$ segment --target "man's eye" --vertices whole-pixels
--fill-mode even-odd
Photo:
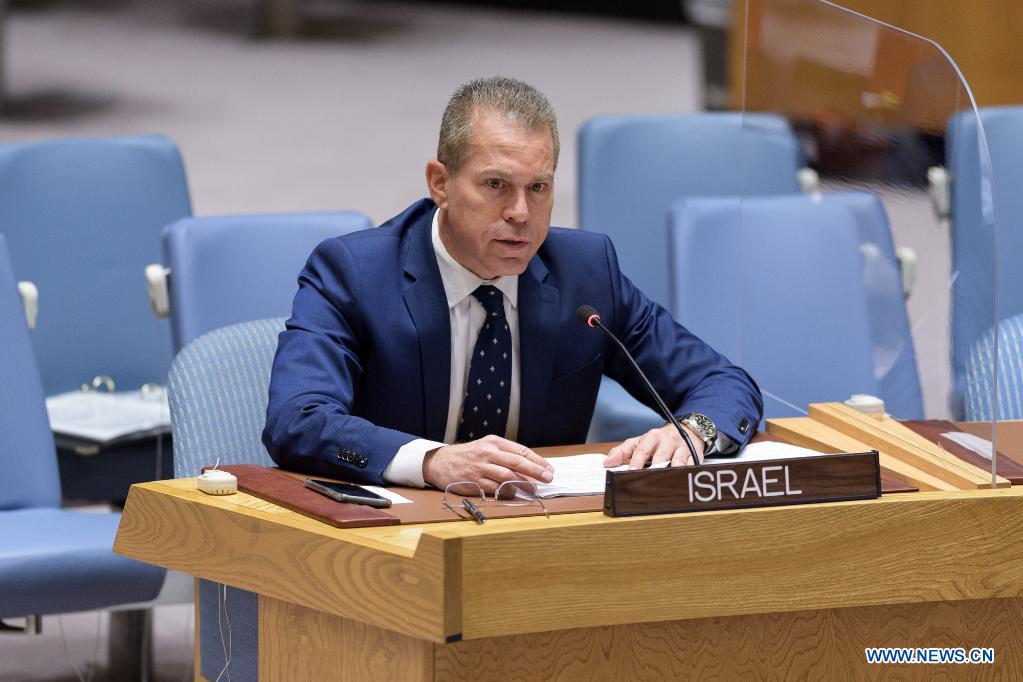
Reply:
[[[493,189],[501,189],[503,186],[503,182],[499,179],[491,179],[487,181],[488,186]]]
[[[530,187],[531,191],[540,192],[544,191],[547,187],[546,183],[541,183],[533,183]]]

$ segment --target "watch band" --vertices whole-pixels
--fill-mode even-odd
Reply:
[[[713,421],[707,416],[697,413],[690,412],[683,415],[679,418],[680,423],[687,426],[701,438],[704,442],[705,450],[710,448],[714,443],[717,437],[717,430]]]

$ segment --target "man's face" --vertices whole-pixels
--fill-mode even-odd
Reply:
[[[439,223],[440,235],[445,246],[456,261],[483,279],[522,273],[545,239],[549,228],[553,202],[554,157],[552,136],[547,128],[528,129],[499,114],[485,111],[477,113],[474,121],[471,151],[456,174],[452,175],[441,163],[432,160],[427,167],[427,179],[433,199],[443,211]]]

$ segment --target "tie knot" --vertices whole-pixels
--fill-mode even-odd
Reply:
[[[472,294],[481,304],[487,312],[488,318],[504,318],[505,315],[503,303],[503,295],[501,291],[492,285],[480,285]]]

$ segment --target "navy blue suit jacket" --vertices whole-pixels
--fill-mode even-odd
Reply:
[[[443,442],[448,410],[450,375],[450,315],[430,235],[435,203],[424,198],[380,227],[328,240],[316,247],[299,277],[299,289],[274,360],[263,440],[272,458],[284,468],[376,484],[399,447],[419,436]],[[531,447],[584,442],[602,374],[608,374],[644,403],[655,407],[623,355],[604,334],[581,323],[574,314],[578,306],[588,303],[601,312],[603,322],[621,338],[675,414],[692,411],[707,415],[738,444],[747,442],[763,412],[760,392],[750,377],[677,323],[665,309],[649,300],[620,271],[612,244],[605,234],[554,228],[519,279],[520,387],[519,442]],[[751,427],[739,430],[743,419]]]

